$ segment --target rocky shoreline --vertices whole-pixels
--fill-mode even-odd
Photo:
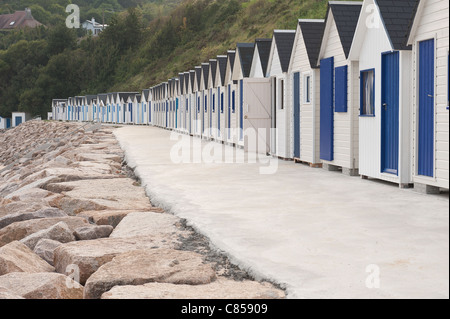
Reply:
[[[285,292],[273,284],[254,280],[243,270],[231,263],[225,255],[213,249],[207,239],[188,227],[186,222],[152,205],[139,181],[123,161],[124,155],[112,133],[114,128],[89,124],[31,121],[0,134],[0,298],[63,299],[254,299],[285,298]]]

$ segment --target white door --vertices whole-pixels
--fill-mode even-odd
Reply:
[[[245,151],[266,154],[270,152],[270,135],[272,123],[271,106],[271,86],[270,79],[266,78],[259,79],[253,78],[244,79],[244,111],[244,140],[245,142],[244,147]]]

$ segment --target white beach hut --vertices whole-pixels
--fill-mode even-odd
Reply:
[[[243,148],[244,146],[244,79],[249,77],[252,64],[253,55],[254,53],[255,43],[237,43],[236,48],[235,60],[233,68],[232,78],[233,82],[237,84],[236,97],[236,103],[237,101],[236,109],[237,121],[236,125],[237,133],[237,145]]]
[[[32,118],[31,114],[24,112],[12,112],[11,125],[12,128],[16,127],[23,123],[32,119]]]
[[[318,61],[320,68],[320,158],[325,169],[332,171],[338,171],[351,176],[358,175],[359,159],[358,129],[359,123],[359,71],[358,62],[349,60],[348,56],[361,10],[362,2],[350,1],[330,1],[328,5],[324,34],[322,40]]]
[[[292,157],[297,161],[307,163],[313,167],[321,167],[320,154],[320,70],[316,63],[318,57],[325,24],[324,20],[303,20],[298,20],[298,24],[293,49],[292,55],[289,66],[289,74],[291,87],[289,100],[290,104],[289,122],[291,127],[290,137],[291,143],[290,148]]]
[[[412,54],[411,47],[407,45],[407,39],[417,6],[418,0],[387,1],[383,0],[365,0],[363,6],[351,49],[349,59],[359,64],[358,74],[352,76],[359,77],[360,92],[359,103],[359,172],[363,178],[370,177],[396,183],[403,187],[408,187],[412,183],[411,164],[411,100]]]
[[[217,62],[216,65],[215,90],[217,93],[217,111],[216,109],[217,119],[216,126],[217,128],[215,137],[217,141],[222,142],[226,140],[226,129],[225,131],[226,123],[226,88],[225,81],[227,62],[227,55],[220,55],[216,57]]]
[[[235,50],[227,50],[227,63],[225,76],[225,80],[224,84],[226,88],[226,134],[225,140],[226,144],[231,145],[235,145],[237,142],[237,135],[236,129],[237,125],[236,108],[236,85],[232,79],[235,60],[236,52]]]
[[[269,57],[266,77],[271,78],[272,84],[272,128],[270,153],[282,159],[292,159],[290,148],[290,125],[288,116],[290,113],[288,99],[288,82],[289,78],[287,74],[292,53],[293,44],[297,30],[274,30],[270,53]]]

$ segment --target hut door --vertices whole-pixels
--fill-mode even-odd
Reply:
[[[20,125],[21,123],[22,125],[22,118],[21,116],[17,116],[15,119],[15,125],[16,127]]]
[[[320,156],[321,160],[334,161],[334,114],[333,110],[334,80],[334,57],[321,60],[320,65]]]
[[[398,175],[399,143],[399,52],[393,52],[391,53],[382,54],[382,97],[381,101],[382,105],[381,110],[381,172]]]
[[[294,118],[294,157],[296,158],[300,158],[300,73],[299,72],[295,73],[294,72],[293,85],[293,98]]]
[[[270,150],[270,140],[271,136],[270,132],[272,122],[271,109],[271,87],[270,79],[266,78],[262,79],[250,78],[243,79],[243,106],[243,130],[245,130],[243,135],[244,143],[244,150],[248,152],[253,152],[266,155]]]
[[[433,177],[434,173],[434,76],[434,49],[435,51],[434,39],[419,42],[419,89],[418,122],[418,175]]]

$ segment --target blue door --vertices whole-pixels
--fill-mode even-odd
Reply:
[[[228,139],[232,138],[231,137],[231,133],[230,131],[231,125],[230,121],[231,123],[231,87],[232,86],[228,85],[228,120],[227,125],[228,135]]]
[[[321,60],[320,65],[320,156],[321,160],[334,161],[334,114],[333,110],[334,76],[334,57]]]
[[[294,157],[296,158],[300,158],[300,73],[296,72],[298,73],[294,73],[293,94],[294,121]]]
[[[175,122],[175,128],[178,128],[178,112],[179,104],[179,100],[180,99],[176,98],[176,107]]]
[[[382,105],[381,112],[381,172],[398,175],[399,157],[399,52],[394,52],[390,53],[382,54],[382,77],[381,82],[382,96],[381,101]]]
[[[220,123],[221,117],[221,113],[223,110],[223,93],[221,93],[220,88],[219,86],[218,91],[218,103],[219,103],[217,111],[218,113],[218,137],[222,136],[221,135],[221,127]],[[219,99],[220,96],[220,101]]]
[[[20,125],[20,123],[21,125],[23,121],[22,117],[18,116],[19,117],[15,117],[15,125],[16,127]]]
[[[243,84],[243,80],[240,80],[240,112],[239,119],[240,135],[240,139],[242,142],[243,138],[243,101],[244,93]]]
[[[433,177],[434,175],[434,76],[434,52],[435,48],[434,39],[419,42],[419,83],[418,128],[418,175]]]

